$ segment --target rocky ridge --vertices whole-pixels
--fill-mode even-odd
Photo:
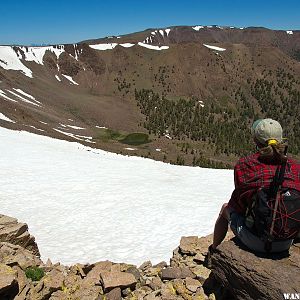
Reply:
[[[26,230],[21,234],[30,238],[31,243],[20,242],[19,233],[14,228],[18,226],[25,227],[15,219],[0,215],[0,299],[33,299],[37,300],[51,299],[116,300],[122,299],[143,300],[161,300],[242,299],[283,299],[283,292],[296,293],[299,286],[300,270],[300,250],[299,245],[293,246],[290,252],[290,256],[279,261],[257,257],[236,245],[232,239],[232,232],[227,235],[226,240],[212,258],[213,270],[206,268],[205,258],[208,246],[212,241],[212,236],[202,237],[182,237],[178,248],[174,250],[169,264],[164,261],[153,266],[149,260],[138,267],[134,265],[104,261],[88,264],[77,264],[70,266],[65,266],[58,263],[54,264],[49,260],[45,263],[40,259],[39,252],[34,240]],[[41,279],[35,281],[26,277],[26,271],[30,267],[37,267],[45,272]],[[283,276],[276,280],[279,271]],[[29,248],[28,244],[36,246]]]
[[[15,130],[22,130],[66,140],[117,153],[151,158],[171,163],[207,167],[232,167],[237,158],[249,152],[249,126],[255,119],[270,117],[279,120],[284,127],[290,144],[289,151],[299,158],[298,125],[300,85],[300,30],[271,30],[263,28],[241,28],[199,25],[152,29],[116,37],[109,37],[72,44],[51,45],[43,47],[9,46],[0,46],[0,126]],[[131,140],[124,138],[138,132],[148,139]],[[144,93],[145,98],[136,97]],[[188,125],[184,120],[190,120]],[[235,124],[241,124],[238,129]]]

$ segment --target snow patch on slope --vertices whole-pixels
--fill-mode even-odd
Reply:
[[[83,130],[87,128],[85,128],[72,125],[69,125],[59,124],[64,127],[68,127],[74,129]]]
[[[56,131],[62,134],[73,138],[77,140],[83,141],[91,143],[96,143],[91,141],[92,137],[90,136],[86,136],[75,134],[68,132],[63,131],[59,129],[54,128],[52,128]]]
[[[198,102],[201,107],[204,107],[204,104],[202,100],[199,100]]]
[[[227,49],[219,47],[215,46],[207,45],[208,44],[203,44],[204,46],[210,49],[212,49],[218,51],[224,51]]]
[[[24,125],[26,126],[34,129],[38,131],[44,132],[44,130],[38,128],[32,125]]]
[[[18,102],[18,101],[11,98],[7,96],[5,92],[1,90],[0,91],[0,97],[1,97],[7,100],[14,102]]]
[[[74,81],[72,77],[64,74],[61,75],[63,76],[73,84],[76,85],[80,85],[78,83]]]
[[[5,93],[4,91],[0,90],[0,96],[5,99],[14,102],[18,102],[18,101],[7,96],[6,92],[7,92],[9,92],[11,94],[24,102],[40,107],[41,105],[39,104],[42,104],[31,95],[27,93],[20,89],[14,88],[12,89],[15,91],[12,91],[8,90],[7,88]],[[30,99],[27,99],[28,97]],[[26,96],[27,98],[25,98]]]
[[[165,50],[169,49],[169,46],[156,46],[147,44],[140,42],[138,42],[138,45],[152,50]]]
[[[37,100],[32,101],[20,95],[15,92],[8,90],[7,90],[8,92],[24,102],[37,106],[41,107],[40,106],[42,105],[38,104],[41,102],[37,103],[35,101]]]
[[[57,58],[65,51],[63,45],[57,45],[59,46],[31,47],[26,47],[24,46],[20,47],[4,46],[0,46],[0,67],[1,67],[7,70],[13,70],[20,71],[28,77],[33,78],[32,71],[21,62],[22,58],[26,61],[34,62],[38,64],[43,65],[43,59],[47,50],[55,54]]]
[[[80,51],[77,47],[77,44],[73,44],[74,50],[74,54],[75,52],[74,56],[70,55],[72,57],[76,60],[78,61],[79,59],[79,55],[82,54],[83,50],[84,49],[80,49]]]
[[[163,29],[152,31],[151,34],[152,35],[154,36],[158,33],[164,37],[165,34],[165,32],[168,37],[170,31],[172,30],[168,28],[165,29]]]
[[[2,113],[0,113],[0,120],[2,120],[13,123],[17,123],[6,116]]]
[[[152,43],[152,36],[148,37],[142,42],[144,43],[148,43],[146,44]]]
[[[118,44],[116,43],[107,43],[105,44],[99,44],[89,45],[90,48],[98,50],[111,50],[115,48]]]
[[[195,29],[193,30],[199,31],[199,30],[204,28],[204,26],[196,26],[191,28]]]
[[[26,96],[26,97],[31,99],[39,103],[41,102],[37,101],[35,97],[29,94],[18,88],[19,89],[14,88],[12,89],[25,96]]]
[[[98,50],[102,50],[102,51],[106,50],[110,50],[114,49],[117,45],[127,48],[134,46],[136,45],[132,43],[124,43],[122,44],[112,43],[110,44],[102,44],[88,45],[92,48]],[[142,42],[138,42],[138,45],[149,49],[156,50],[164,50],[169,49],[169,46],[158,46],[148,45],[149,42],[153,43],[152,42],[152,37],[148,37]]]
[[[39,47],[18,47],[19,50],[18,51],[22,50],[25,56],[25,60],[28,61],[32,61],[37,63],[43,65],[43,58],[47,50],[55,54],[57,58],[64,52],[65,52],[64,47],[63,45],[59,45],[58,47],[51,46]],[[22,58],[22,55],[19,51],[19,58]]]
[[[28,68],[21,62],[20,58],[13,48],[9,46],[0,46],[0,67],[1,67],[7,70],[13,70],[20,71],[25,75],[28,77],[32,78],[32,71]]]
[[[133,46],[136,44],[130,43],[125,43],[121,44],[118,44],[121,46],[125,48],[128,48]]]

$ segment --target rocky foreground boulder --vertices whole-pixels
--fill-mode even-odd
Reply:
[[[244,300],[257,299],[265,300],[274,299],[285,299],[285,297],[292,299],[300,299],[300,243],[293,245],[290,249],[289,253],[278,254],[274,254],[268,257],[264,256],[259,256],[247,251],[237,240],[234,239],[219,246],[217,250],[212,257],[212,262],[213,270],[210,279],[206,281],[206,285],[215,291],[217,286],[224,296],[223,298]]]
[[[119,300],[123,299],[140,300],[202,300],[225,299],[284,299],[280,292],[296,293],[300,278],[299,269],[299,247],[294,246],[291,250],[291,256],[280,260],[263,259],[240,248],[231,240],[232,232],[227,235],[226,240],[214,254],[212,259],[213,270],[206,268],[206,256],[208,247],[212,241],[212,236],[202,237],[181,237],[180,245],[174,251],[170,263],[164,262],[154,265],[149,260],[138,267],[130,264],[116,263],[108,261],[103,261],[90,264],[77,264],[70,266],[64,266],[58,263],[53,264],[49,259],[46,263],[40,260],[38,248],[25,246],[33,243],[20,243],[18,231],[14,230],[9,234],[2,235],[0,241],[0,299],[33,300],[68,300],[72,299],[85,300]],[[19,223],[11,217],[12,222],[6,222],[8,228],[1,227],[2,232],[7,232],[9,227],[17,228]],[[30,268],[43,273],[38,278],[27,272]],[[13,238],[13,232],[17,234]]]

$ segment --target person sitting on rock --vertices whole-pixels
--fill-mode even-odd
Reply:
[[[252,250],[258,252],[280,252],[288,250],[294,240],[291,238],[284,240],[273,240],[271,250],[266,249],[266,243],[251,230],[247,223],[247,210],[253,203],[259,189],[263,187],[269,187],[273,180],[278,167],[284,162],[285,166],[282,188],[287,188],[296,190],[297,194],[300,190],[300,163],[293,159],[287,158],[285,151],[287,146],[282,137],[282,128],[278,121],[270,119],[263,119],[255,121],[251,129],[252,136],[257,147],[257,153],[239,159],[234,169],[234,176],[235,188],[229,201],[223,205],[215,225],[213,239],[213,243],[209,249],[212,253],[224,239],[228,230],[229,223],[233,232],[242,243]],[[300,212],[300,206],[296,209]]]

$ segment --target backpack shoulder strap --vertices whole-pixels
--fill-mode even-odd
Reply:
[[[273,235],[275,223],[276,216],[281,195],[280,196],[280,191],[284,180],[284,176],[286,168],[287,163],[287,159],[283,160],[281,164],[277,167],[275,175],[269,189],[269,197],[275,199],[275,203],[272,216],[272,220],[268,238],[266,242],[265,243],[265,251],[270,252],[272,248]],[[287,146],[285,150],[285,156],[287,153]]]
[[[287,163],[287,158],[284,160],[283,160],[281,164],[277,167],[275,175],[269,189],[270,197],[276,197],[278,191],[281,187],[283,183],[284,179],[285,172]],[[285,151],[285,155],[287,150],[287,148]]]
[[[286,167],[287,161],[287,159],[283,161],[281,165],[277,168],[275,176],[273,182],[274,180],[274,186],[271,188],[274,190],[271,190],[271,197],[274,197],[275,199],[275,203],[272,217],[272,221],[270,229],[270,238],[272,239],[274,228],[276,216],[281,195],[280,194],[280,190],[282,186],[284,179],[284,175]]]

